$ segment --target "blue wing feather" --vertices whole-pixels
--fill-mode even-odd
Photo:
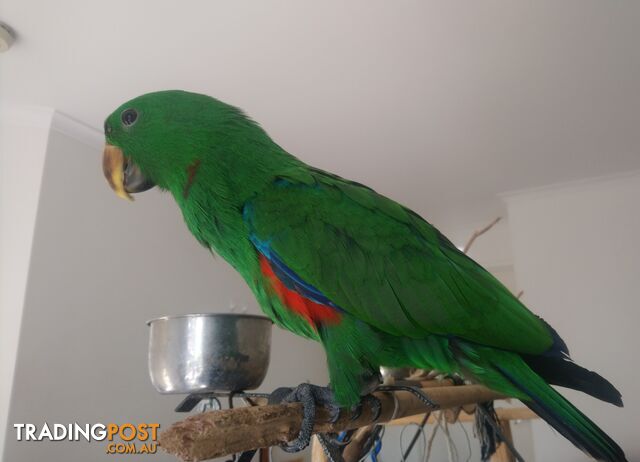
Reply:
[[[269,262],[274,272],[280,281],[288,288],[297,292],[306,298],[311,300],[316,303],[332,307],[341,311],[344,311],[330,300],[316,288],[303,280],[280,259],[270,248],[268,242],[257,239],[255,236],[251,235],[250,240],[256,248],[258,252],[264,256]]]

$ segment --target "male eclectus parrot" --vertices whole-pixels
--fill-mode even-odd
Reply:
[[[578,447],[600,461],[626,461],[623,450],[595,424],[549,385],[554,384],[579,390],[621,407],[621,395],[606,379],[572,362],[564,342],[550,325],[527,309],[507,288],[416,213],[365,186],[309,166],[277,145],[262,128],[237,108],[210,97],[182,91],[162,91],[143,95],[122,105],[105,120],[106,146],[103,161],[105,176],[116,193],[124,198],[155,186],[172,193],[191,232],[202,245],[222,256],[238,271],[250,287],[264,312],[278,325],[300,335],[321,342],[326,352],[332,390],[339,405],[354,406],[383,366],[431,369],[457,375],[522,401]]]

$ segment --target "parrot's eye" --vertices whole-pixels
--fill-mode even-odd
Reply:
[[[126,109],[126,110],[122,112],[121,117],[122,123],[126,126],[130,126],[134,124],[136,122],[138,115],[137,111],[134,109]]]

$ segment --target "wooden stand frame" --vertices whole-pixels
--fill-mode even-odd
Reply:
[[[516,421],[536,419],[539,418],[534,412],[525,407],[520,407],[516,408],[497,408],[496,413],[500,422],[503,434],[512,445],[511,421]],[[352,442],[345,450],[343,455],[345,462],[355,462],[361,453],[358,449],[360,442],[366,439],[366,435],[373,427],[361,427],[361,433],[352,438]],[[496,453],[490,458],[491,462],[515,462],[515,458],[505,444],[501,444],[497,449]],[[397,419],[387,423],[384,425],[391,426],[404,426],[410,424],[420,424],[424,418],[424,414]],[[322,448],[315,437],[313,440],[311,462],[327,462],[327,459],[323,452]],[[452,423],[455,421],[464,422],[474,422],[474,414],[461,413],[452,417],[445,415],[445,418]],[[427,424],[437,424],[439,418],[438,414],[441,410],[430,413]],[[353,451],[348,451],[352,444],[356,446]]]

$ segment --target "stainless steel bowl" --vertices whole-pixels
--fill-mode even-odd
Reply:
[[[148,360],[149,372],[153,386],[161,393],[183,394],[212,391],[224,392],[255,389],[262,383],[267,371],[270,355],[271,331],[272,322],[267,317],[239,314],[191,314],[162,317],[149,321],[150,331]]]

